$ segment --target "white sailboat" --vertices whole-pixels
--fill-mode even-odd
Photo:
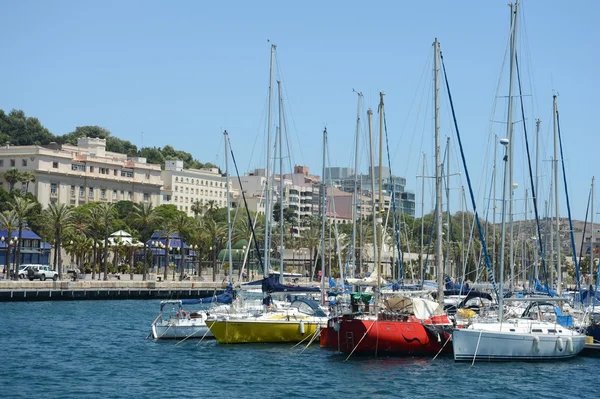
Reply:
[[[504,250],[500,251],[499,302],[498,321],[489,323],[477,322],[460,329],[455,329],[452,336],[454,357],[455,361],[503,361],[563,359],[573,357],[583,350],[585,343],[585,336],[560,325],[556,322],[549,322],[533,318],[513,318],[504,320],[503,313]],[[506,230],[506,204],[507,185],[512,183],[512,164],[513,160],[512,139],[512,109],[514,69],[516,60],[516,31],[519,5],[518,1],[512,6],[510,80],[509,87],[507,132],[509,138],[500,140],[501,144],[505,147],[502,209],[501,224],[501,249],[505,248]],[[513,275],[512,264],[512,245],[510,245],[511,279]],[[512,217],[509,215],[511,228],[512,231]],[[512,189],[511,194],[510,204],[512,204]]]

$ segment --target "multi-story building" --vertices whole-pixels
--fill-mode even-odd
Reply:
[[[28,191],[35,195],[44,208],[53,202],[78,206],[90,202],[116,202],[122,200],[137,202],[147,202],[158,206],[160,199],[160,189],[162,185],[160,166],[146,163],[145,158],[133,158],[123,154],[106,151],[106,140],[95,138],[79,138],[76,146],[65,144],[61,145],[54,143],[44,146],[5,146],[0,148],[0,172],[4,174],[8,169],[15,168],[20,172],[29,171],[35,175],[35,181],[28,184],[18,183],[17,187],[24,191]],[[2,180],[0,187],[7,189],[6,182]]]
[[[182,160],[167,160],[162,174],[162,178],[164,185],[161,192],[162,196],[161,201],[162,204],[172,204],[177,206],[177,209],[186,212],[188,215],[193,216],[192,205],[198,203],[206,209],[213,208],[221,208],[227,206],[227,194],[226,177],[221,174],[217,168],[189,169],[184,169]],[[230,180],[230,190],[232,185]]]
[[[397,212],[402,212],[413,217],[415,216],[415,194],[406,190],[406,178],[391,175],[388,167],[374,167],[375,195],[377,198],[379,189],[379,175],[381,169],[382,187],[384,194],[384,199],[391,200],[392,190],[394,194],[395,204]],[[331,181],[333,185],[339,187],[342,191],[349,192],[353,192],[355,186],[354,175],[347,175],[353,170],[349,168],[329,168],[331,175]],[[357,176],[357,182],[358,190],[366,196],[371,197],[371,177],[370,170],[368,174],[362,174]],[[386,210],[388,204],[383,206]]]

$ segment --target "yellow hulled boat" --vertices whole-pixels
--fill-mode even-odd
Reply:
[[[310,339],[320,332],[320,326],[327,325],[327,317],[314,301],[299,299],[292,302],[289,308],[273,312],[268,312],[253,316],[237,318],[233,315],[227,318],[217,317],[206,322],[215,338],[220,343],[292,343]]]

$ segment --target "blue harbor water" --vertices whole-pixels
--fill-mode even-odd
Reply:
[[[302,348],[292,349],[292,345],[220,345],[213,341],[155,342],[147,338],[152,320],[158,315],[159,301],[73,301],[75,302],[0,303],[1,318],[0,325],[0,398],[205,398],[355,398],[416,397],[456,398],[473,396],[494,398],[515,397],[568,397],[597,391],[597,373],[600,366],[600,359],[582,357],[564,362],[536,363],[478,363],[473,367],[464,363],[455,363],[450,356],[433,360],[425,358],[367,358],[355,357],[344,363],[345,356],[322,350],[315,344],[301,353]]]

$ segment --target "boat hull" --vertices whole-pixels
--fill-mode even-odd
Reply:
[[[466,329],[456,329],[453,334],[453,348],[455,361],[473,361],[474,356],[476,361],[535,361],[572,358],[581,352],[585,344],[585,335],[561,335],[500,332]]]
[[[313,321],[298,321],[276,320],[262,321],[264,320],[230,320],[206,321],[218,343],[230,344],[247,343],[293,343],[305,340],[308,342],[314,335],[319,333],[321,323]]]
[[[416,321],[371,320],[359,319],[350,319],[340,318],[333,326],[329,326],[322,332],[321,347],[338,350],[344,353],[368,354],[407,355],[434,355],[440,352],[452,353],[449,326],[442,325],[426,324]]]
[[[171,321],[163,323],[157,323],[152,326],[152,334],[154,339],[158,340],[171,339],[175,340],[186,339],[191,339],[214,338],[214,337],[209,328],[204,321],[198,320],[200,321],[181,320],[183,321]]]

